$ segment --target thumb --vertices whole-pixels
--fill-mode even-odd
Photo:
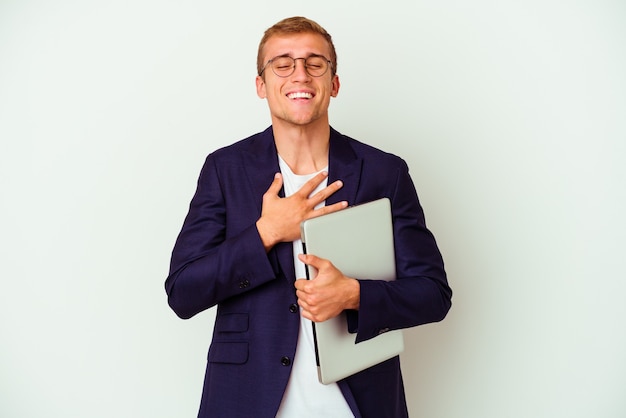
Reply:
[[[283,180],[282,175],[283,174],[276,172],[273,180],[271,184],[266,193],[274,195],[278,195],[283,184]]]
[[[316,278],[319,272],[319,268],[318,267],[320,258],[310,254],[298,254],[299,260],[309,267],[307,269],[308,275],[307,273],[307,278],[312,280]]]
[[[325,260],[312,254],[299,254],[298,256],[299,258],[304,264],[309,265],[317,269],[321,268]]]

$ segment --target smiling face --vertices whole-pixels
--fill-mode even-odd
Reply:
[[[317,77],[310,76],[305,70],[304,60],[297,59],[295,71],[290,76],[283,78],[276,75],[268,65],[262,76],[256,76],[256,87],[258,96],[263,99],[267,99],[272,119],[272,125],[297,126],[305,126],[313,124],[328,124],[328,109],[331,97],[336,97],[340,86],[339,79],[330,69],[323,76]],[[267,63],[272,58],[285,55],[295,58],[306,58],[312,55],[330,57],[330,48],[323,36],[315,33],[296,33],[298,34],[280,35],[274,36],[268,39],[263,49],[263,62]]]

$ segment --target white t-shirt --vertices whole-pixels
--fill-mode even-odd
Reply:
[[[324,385],[319,382],[317,373],[313,335],[311,321],[301,316],[300,321],[300,329],[294,361],[288,384],[276,417],[281,418],[350,418],[354,417],[337,384]],[[306,175],[295,175],[279,155],[279,162],[284,184],[285,196],[289,196],[297,191],[310,179],[315,176],[318,172]],[[299,239],[293,242],[293,251],[296,279],[306,278],[305,266],[296,256],[302,252],[302,243]],[[327,186],[327,180],[325,180],[313,191],[312,195]],[[324,206],[324,202],[317,206]]]

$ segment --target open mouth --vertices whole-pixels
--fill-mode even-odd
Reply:
[[[290,99],[311,99],[313,98],[313,94],[308,92],[295,92],[287,94],[287,97]]]

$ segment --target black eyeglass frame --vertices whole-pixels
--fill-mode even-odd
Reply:
[[[321,77],[325,75],[333,66],[332,61],[322,55],[318,55],[314,54],[307,57],[294,58],[288,55],[283,55],[277,56],[267,61],[259,73],[259,76],[262,76],[267,67],[273,63],[275,59],[284,58],[291,58],[293,61],[293,65],[292,70],[289,74],[285,75],[281,75],[277,73],[273,66],[271,66],[273,73],[277,76],[282,78],[286,78],[290,76],[295,72],[297,60],[304,60],[304,67],[307,74],[312,77]],[[310,58],[323,58],[328,64],[323,74],[318,75],[314,75],[309,72],[307,65],[307,60]]]

